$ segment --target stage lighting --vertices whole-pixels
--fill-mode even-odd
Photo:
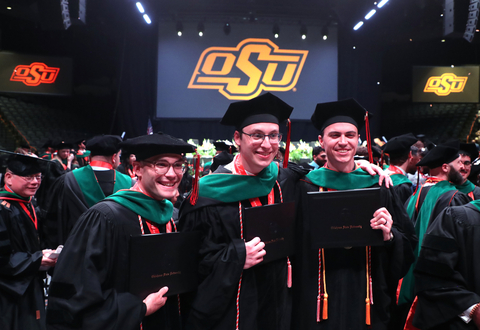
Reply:
[[[179,21],[178,23],[177,21],[176,28],[177,34],[178,36],[182,36],[183,32],[183,24]]]
[[[305,40],[307,36],[307,31],[308,33],[306,26],[304,25],[302,25],[300,31],[301,37],[304,41]]]
[[[151,20],[147,14],[144,14],[143,17],[147,24],[151,24]]]
[[[273,29],[274,38],[278,38],[279,36],[280,29],[279,28],[278,24],[274,24]]]
[[[198,25],[197,29],[198,31],[199,36],[202,37],[204,34],[205,28],[203,23],[201,21]]]
[[[326,24],[322,29],[321,33],[322,35],[323,40],[327,40],[328,39],[329,31],[328,27]]]
[[[359,22],[355,25],[353,29],[356,30],[358,30],[364,23],[365,22],[361,21]]]
[[[136,5],[140,13],[143,13],[141,14],[145,13],[145,12],[144,8],[140,2],[136,2]]]
[[[377,10],[373,9],[365,16],[365,20],[367,20],[371,18],[376,12],[376,11]]]
[[[389,0],[384,0],[380,1],[380,2],[377,6],[378,8],[382,8]]]
[[[224,28],[223,26],[223,30],[225,34],[225,35],[229,35],[231,31],[231,27],[229,23],[225,23]]]

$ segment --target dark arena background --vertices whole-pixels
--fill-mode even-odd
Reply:
[[[372,136],[389,138],[408,132],[427,135],[435,143],[454,136],[462,140],[475,138],[479,100],[479,41],[477,26],[480,5],[477,1],[461,0],[296,0],[143,0],[139,2],[126,0],[0,0],[0,147],[12,150],[24,142],[39,149],[46,140],[58,138],[76,140],[101,133],[133,137],[146,133],[149,118],[155,131],[161,131],[185,139],[231,139],[233,129],[217,124],[231,102],[249,99],[268,90],[295,107],[292,117],[292,141],[314,141],[318,134],[309,121],[316,104],[353,97],[374,115],[371,125]]]

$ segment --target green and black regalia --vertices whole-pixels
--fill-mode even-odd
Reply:
[[[43,279],[46,273],[39,270],[43,255],[37,231],[37,217],[30,198],[22,197],[12,192],[0,191],[0,329],[17,330],[30,330],[45,329],[45,300],[43,292]]]
[[[128,189],[132,186],[132,181],[130,177],[117,171],[112,169],[104,171],[94,171],[90,165],[88,165],[67,173],[59,177],[54,183],[50,190],[47,202],[46,212],[44,221],[41,227],[42,239],[44,247],[55,249],[59,244],[64,244],[67,239],[70,232],[81,215],[91,207],[101,200],[119,190]]]
[[[258,198],[263,206],[267,204],[267,196],[273,191],[275,203],[294,201],[295,183],[307,172],[292,163],[285,170],[273,162],[256,176],[232,174],[228,167],[220,166],[216,172],[202,178],[199,185],[199,197],[194,206],[187,199],[181,206],[179,226],[180,231],[201,231],[203,240],[200,251],[200,259],[199,274],[201,281],[195,296],[191,298],[190,308],[186,329],[205,329],[232,330],[236,329],[253,330],[281,330],[290,328],[292,291],[287,286],[287,258],[260,265],[244,270],[246,253],[244,240],[241,233],[240,212],[247,207],[251,207],[250,198]]]
[[[95,205],[82,215],[74,227],[57,262],[50,289],[47,317],[47,329],[96,329],[139,330],[141,322],[144,330],[155,329],[178,330],[182,328],[179,313],[179,305],[176,297],[169,298],[165,306],[145,318],[146,306],[141,299],[128,292],[129,263],[128,256],[130,236],[143,234],[150,234],[153,227],[160,232],[166,232],[166,225],[171,222],[173,206],[168,200],[157,201],[139,192],[131,190],[121,190]],[[154,253],[154,251],[145,251],[145,253]]]
[[[398,281],[407,271],[413,261],[413,251],[416,244],[414,229],[404,209],[393,190],[381,186],[381,205],[387,208],[393,219],[392,233],[394,239],[385,242],[385,246],[367,247],[312,249],[310,241],[311,233],[305,216],[308,212],[306,202],[307,192],[334,190],[358,189],[378,186],[378,176],[372,176],[360,169],[347,173],[336,172],[327,168],[321,168],[311,171],[297,186],[297,222],[298,230],[297,237],[296,262],[293,272],[294,301],[293,324],[292,329],[327,329],[331,330],[362,329],[388,329],[391,318]],[[371,300],[370,313],[367,313],[366,299],[368,294]],[[367,315],[369,315],[371,326],[367,325]],[[367,290],[367,277],[370,284]],[[320,215],[323,210],[318,210]],[[368,274],[367,267],[371,270]]]

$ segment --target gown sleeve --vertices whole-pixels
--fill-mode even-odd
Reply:
[[[416,288],[418,299],[417,308],[414,319],[414,325],[427,329],[447,322],[457,325],[449,328],[454,329],[469,328],[458,316],[472,305],[480,302],[480,297],[478,293],[479,281],[479,267],[477,262],[478,258],[478,247],[474,246],[480,237],[480,227],[472,222],[480,218],[478,211],[464,207],[448,207],[438,216],[428,229],[424,239],[415,272]]]
[[[118,290],[114,284],[119,278],[125,278],[127,274],[115,273],[116,264],[126,262],[124,258],[126,242],[122,241],[122,227],[112,220],[112,215],[93,208],[82,215],[66,243],[57,263],[50,289],[47,322],[51,329],[67,329],[79,327],[83,329],[138,329],[146,311],[146,307],[142,300],[127,292]]]
[[[191,315],[197,322],[201,323],[207,328],[215,323],[224,315],[226,310],[235,299],[246,256],[245,243],[240,237],[239,225],[235,226],[236,230],[232,230],[231,226],[225,226],[223,222],[238,218],[238,207],[215,207],[211,206],[197,209],[187,213],[180,211],[180,231],[193,231],[197,230],[201,232],[202,243],[199,253],[200,260],[199,267],[200,284],[191,306]]]

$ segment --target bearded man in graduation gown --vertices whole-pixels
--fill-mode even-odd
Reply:
[[[87,144],[91,154],[91,164],[67,173],[58,178],[54,183],[49,194],[47,211],[42,229],[44,247],[55,248],[60,244],[64,244],[75,223],[82,214],[99,201],[121,189],[128,189],[133,185],[130,177],[115,170],[120,162],[120,144],[122,140],[120,136],[112,135],[101,135],[88,140]]]
[[[421,159],[421,149],[424,145],[411,133],[402,135],[391,138],[385,146],[383,152],[389,156],[390,164],[386,172],[390,175],[394,185],[393,189],[394,189],[402,204],[404,204],[413,193],[412,186],[412,182],[408,179],[407,174],[414,174],[416,171],[416,165]]]
[[[48,161],[24,155],[12,154],[7,161],[7,169],[5,175],[5,187],[0,192],[0,330],[27,330],[45,329],[45,301],[43,289],[43,279],[47,268],[55,265],[55,260],[49,258],[48,250],[42,251],[37,230],[38,222],[32,199],[38,189],[41,182],[41,172],[40,163]]]
[[[131,236],[175,231],[175,226],[171,221],[173,206],[169,200],[175,197],[184,169],[181,153],[194,153],[194,146],[166,134],[153,134],[137,137],[124,142],[120,145],[136,154],[134,167],[138,177],[138,183],[129,190],[120,190],[92,207],[79,218],[67,241],[60,257],[51,283],[47,313],[47,329],[116,329],[120,330],[139,329],[180,329],[179,305],[175,296],[167,301],[164,295],[169,289],[165,287],[149,295],[143,300],[128,292],[129,268],[129,244]],[[150,254],[156,251],[144,251]]]
[[[468,180],[472,169],[472,164],[478,157],[478,150],[475,143],[460,143],[459,158],[453,162],[452,161],[452,166],[460,173],[463,179],[462,184],[456,187],[463,193],[467,194],[472,200],[476,200],[480,199],[480,188]]]
[[[381,208],[374,212],[370,221],[371,228],[382,232],[384,246],[312,249],[311,244],[311,232],[307,216],[309,209],[306,202],[308,192],[356,189],[378,186],[378,179],[368,175],[356,166],[354,160],[359,138],[359,132],[367,115],[365,109],[353,99],[318,104],[312,117],[313,124],[320,131],[319,140],[327,155],[327,161],[324,167],[311,171],[298,185],[297,193],[298,227],[296,257],[294,270],[294,309],[292,329],[333,329],[337,330],[350,329],[388,329],[398,280],[406,273],[413,259],[413,251],[416,241],[412,226],[394,191],[381,186]],[[323,210],[318,210],[319,218]]]
[[[444,144],[438,145],[429,151],[416,166],[427,166],[430,170],[430,175],[423,186],[416,191],[406,203],[408,213],[415,227],[415,231],[419,239],[419,243],[415,250],[415,258],[418,258],[425,233],[431,222],[448,206],[454,206],[463,205],[469,202],[470,198],[458,190],[457,186],[461,184],[463,179],[460,173],[455,169],[454,164],[458,159],[458,153],[460,145],[458,141],[450,141]],[[415,307],[410,308],[415,299],[414,291],[415,285],[415,279],[413,273],[416,264],[416,260],[410,268],[409,273],[402,279],[398,301],[398,305],[404,318],[407,317],[408,310],[412,309],[411,315],[413,315]]]
[[[452,330],[457,329],[480,329],[480,258],[478,254],[480,247],[479,231],[480,227],[480,201],[476,200],[463,206],[448,207],[430,224],[425,235],[415,271],[417,300],[417,306],[412,325],[420,329]]]

